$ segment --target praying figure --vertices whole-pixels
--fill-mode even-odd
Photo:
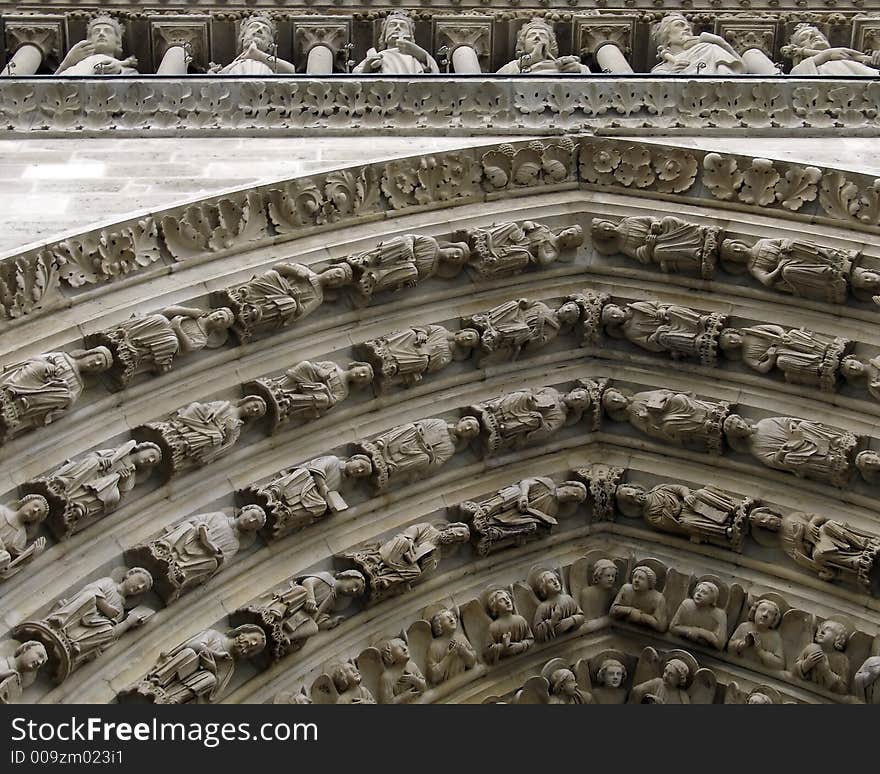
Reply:
[[[415,43],[415,23],[407,13],[399,11],[391,11],[384,21],[376,48],[370,48],[365,59],[353,68],[352,73],[412,74],[439,73],[439,67],[433,57],[426,51]]]
[[[538,642],[545,642],[576,630],[584,623],[585,617],[573,597],[563,591],[561,579],[555,571],[547,570],[540,573],[534,580],[533,588],[541,602],[534,613],[533,630]]]
[[[590,74],[590,68],[581,64],[579,56],[568,55],[560,57],[557,39],[554,29],[547,21],[537,18],[524,23],[517,35],[515,53],[517,59],[503,66],[497,73],[505,75],[516,74],[541,74],[561,73]]]
[[[610,616],[615,619],[622,620],[638,625],[646,626],[660,632],[665,632],[668,628],[666,601],[662,593],[656,589],[658,581],[656,573],[652,568],[646,565],[639,565],[633,569],[630,582],[623,585],[617,595],[610,609]]]
[[[731,45],[720,36],[707,32],[695,36],[692,26],[681,13],[670,13],[654,26],[652,33],[657,45],[657,51],[660,62],[652,69],[651,73],[672,74],[691,74],[714,75],[743,74],[747,71],[743,60]]]
[[[427,683],[419,668],[411,658],[407,645],[402,638],[392,638],[382,643],[379,648],[383,670],[379,678],[378,697],[379,704],[406,704],[417,700],[427,689]]]
[[[427,655],[427,677],[430,684],[436,686],[475,667],[477,659],[476,651],[459,629],[459,619],[454,610],[444,608],[433,614],[430,619],[432,638]]]
[[[793,673],[801,679],[815,683],[826,690],[840,694],[849,694],[849,678],[850,666],[849,659],[845,652],[849,638],[849,631],[845,624],[831,620],[826,620],[817,627],[813,643],[806,646],[795,663]]]
[[[225,66],[211,64],[208,74],[243,76],[285,74],[292,74],[296,72],[294,65],[277,57],[277,28],[275,22],[266,15],[256,14],[243,20],[240,24],[238,38],[239,53],[231,63]]]
[[[137,75],[138,58],[131,56],[123,59],[123,45],[124,29],[118,20],[106,14],[99,14],[90,21],[87,28],[86,39],[75,44],[69,50],[54,75],[77,76],[114,75]]]
[[[6,580],[20,571],[46,549],[46,539],[41,537],[31,540],[28,531],[34,529],[48,517],[50,508],[46,498],[38,494],[29,494],[8,505],[0,504],[0,581]]]
[[[765,598],[759,600],[749,608],[748,620],[737,626],[730,639],[726,649],[739,657],[758,662],[766,668],[774,670],[781,670],[785,668],[784,646],[782,636],[779,631],[782,615],[779,605],[773,600]]]
[[[791,58],[795,62],[789,74],[801,76],[860,76],[877,77],[880,73],[880,50],[875,50],[868,54],[849,48],[836,47],[832,48],[827,38],[816,26],[806,23],[800,23],[795,26],[788,45],[782,47],[782,54]]]
[[[496,589],[488,595],[486,602],[486,608],[491,620],[488,630],[488,641],[483,654],[485,662],[494,667],[500,660],[524,653],[534,644],[534,637],[525,618],[516,612],[511,594],[506,589]]]

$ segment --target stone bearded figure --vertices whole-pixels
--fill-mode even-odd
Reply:
[[[122,60],[124,31],[121,24],[115,19],[102,13],[89,22],[86,39],[72,46],[62,61],[55,74],[69,76],[114,75],[137,75],[138,59],[132,56]]]
[[[234,75],[271,75],[279,73],[290,74],[295,73],[294,65],[277,57],[277,28],[273,20],[263,15],[254,15],[241,22],[238,39],[239,55],[227,66],[212,65],[208,74]]]
[[[499,74],[534,74],[557,73],[589,74],[591,69],[581,63],[579,57],[571,55],[560,57],[556,34],[552,26],[542,19],[533,19],[522,26],[517,35],[515,54],[518,58],[498,70]]]
[[[796,26],[788,45],[782,48],[783,55],[791,57],[795,63],[791,70],[791,75],[812,76],[864,76],[877,77],[880,73],[880,50],[866,55],[859,51],[847,48],[832,48],[826,36],[813,25],[802,23]]]
[[[746,69],[742,59],[728,42],[719,36],[704,31],[698,36],[693,34],[692,25],[679,12],[666,15],[655,27],[653,33],[658,45],[658,55],[661,61],[652,69],[652,73],[721,75],[746,73]]]
[[[426,51],[415,43],[415,23],[405,12],[392,11],[383,22],[381,33],[376,48],[370,48],[365,59],[353,69],[353,73],[413,74],[439,73],[439,67],[433,57]]]

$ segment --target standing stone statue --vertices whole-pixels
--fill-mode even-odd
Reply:
[[[832,48],[826,36],[815,26],[805,23],[800,23],[795,26],[788,45],[782,47],[782,54],[790,58],[795,62],[789,74],[801,76],[862,76],[877,77],[880,73],[880,51],[875,50],[868,55],[853,49],[836,47]]]
[[[540,602],[534,614],[533,631],[538,642],[545,642],[576,630],[584,623],[585,617],[574,598],[563,590],[561,579],[556,572],[549,570],[541,571],[534,579],[532,587]]]
[[[515,53],[517,59],[508,63],[498,70],[498,74],[541,74],[554,73],[589,74],[591,69],[581,63],[578,56],[570,55],[560,57],[558,43],[554,29],[546,20],[536,18],[525,23],[520,29],[517,35]]]
[[[133,56],[122,59],[124,30],[119,21],[105,14],[100,14],[90,21],[87,28],[86,39],[77,43],[71,47],[56,71],[55,75],[76,76],[113,75],[137,75],[137,58]]]
[[[628,304],[624,307],[613,304],[605,305],[600,316],[606,332],[609,336],[626,339],[635,345],[650,352],[666,352],[674,359],[691,357],[699,360],[702,365],[713,367],[717,358],[718,336],[726,321],[726,316],[718,313],[703,314],[686,307],[649,301],[641,301]]]
[[[620,253],[645,265],[657,265],[662,272],[695,274],[705,279],[712,279],[718,252],[720,228],[689,223],[673,216],[656,217],[650,216],[624,217],[617,223],[604,219],[593,219],[591,226],[593,242],[598,252],[609,255]]]
[[[437,418],[426,419],[392,428],[373,438],[356,444],[357,451],[367,456],[372,464],[372,486],[376,492],[385,490],[391,482],[407,481],[427,476],[447,463],[458,451],[463,451],[480,433],[480,423],[474,416],[465,416],[453,423]]]
[[[768,467],[841,487],[847,484],[854,469],[853,458],[858,441],[857,437],[851,432],[820,423],[794,417],[769,417],[754,422],[736,414],[731,414],[724,422],[725,437],[733,449],[750,454],[760,462]]]
[[[482,500],[461,502],[458,507],[460,518],[471,525],[472,536],[477,537],[476,550],[479,555],[483,556],[511,545],[521,545],[530,539],[546,537],[558,523],[557,519],[563,512],[567,515],[587,499],[586,487],[578,481],[565,481],[559,484],[546,477],[530,477],[510,486],[504,487],[491,496]]]
[[[353,292],[357,306],[366,306],[376,294],[411,288],[432,277],[449,273],[456,274],[467,260],[470,250],[464,242],[445,242],[426,235],[406,234],[381,242],[373,249],[336,260],[333,265],[347,267],[353,276]]]
[[[232,311],[225,307],[206,311],[198,308],[172,306],[159,313],[135,317],[86,338],[88,344],[105,346],[112,354],[113,363],[108,373],[116,389],[123,389],[140,373],[164,374],[171,369],[176,358],[197,351],[221,347],[228,340],[228,333],[234,322]]]
[[[629,395],[613,387],[608,387],[602,397],[602,404],[609,416],[618,421],[627,421],[634,427],[650,437],[679,445],[697,445],[714,454],[721,454],[723,440],[722,425],[730,410],[728,402],[716,402],[697,399],[692,393],[678,393],[664,389],[647,391]]]
[[[261,505],[267,516],[265,535],[267,539],[276,540],[286,535],[298,531],[329,514],[347,510],[348,506],[340,492],[346,480],[369,476],[372,472],[372,464],[368,456],[360,454],[347,458],[341,458],[330,455],[317,458],[281,472],[264,485],[247,487],[242,493],[244,500]]]
[[[408,704],[418,699],[427,689],[427,683],[419,668],[411,658],[406,642],[400,638],[392,638],[381,643],[379,648],[383,670],[379,677],[378,700],[380,704]]]
[[[393,384],[411,387],[418,383],[426,376],[443,370],[454,361],[467,359],[480,341],[480,333],[470,327],[453,332],[440,325],[428,325],[398,330],[375,339],[365,341],[359,348],[379,378],[379,384],[383,388]]]
[[[24,431],[47,425],[66,413],[77,401],[85,388],[85,374],[106,372],[113,363],[112,353],[105,347],[97,347],[87,350],[77,350],[70,353],[50,352],[4,368],[0,375],[0,445]]]
[[[31,640],[21,643],[15,640],[6,640],[0,647],[0,706],[7,705],[14,703],[21,697],[24,689],[34,682],[39,670],[48,660],[48,655],[44,646],[41,642]]]
[[[691,598],[684,599],[671,620],[669,629],[670,633],[719,650],[723,649],[727,640],[727,612],[719,606],[720,589],[713,581],[701,581],[696,584]]]
[[[686,537],[696,543],[710,543],[737,551],[741,550],[744,536],[748,533],[750,513],[756,502],[751,499],[740,499],[712,486],[692,490],[684,485],[668,484],[658,485],[649,490],[630,484],[617,487],[616,498],[617,506],[625,516],[643,518],[649,526],[659,531]]]
[[[431,685],[436,686],[473,668],[476,664],[477,658],[476,651],[460,630],[458,616],[453,609],[443,608],[433,614],[430,618],[432,638],[427,655],[427,679]]]
[[[260,378],[245,385],[245,389],[254,389],[266,402],[274,429],[292,420],[307,422],[321,417],[349,396],[351,389],[362,388],[372,383],[374,376],[372,367],[369,363],[351,362],[346,369],[331,361],[320,361],[312,362],[307,360],[297,363],[280,376]]]
[[[204,403],[195,402],[176,411],[174,415],[165,421],[147,423],[135,429],[134,434],[137,439],[153,441],[162,451],[164,464],[170,477],[191,468],[204,466],[223,456],[238,442],[244,422],[263,416],[266,411],[266,403],[260,396],[249,395],[235,402],[223,400]]]
[[[238,37],[239,54],[228,66],[212,65],[208,73],[235,76],[271,75],[280,73],[285,74],[292,74],[296,72],[294,65],[277,57],[277,28],[275,22],[266,15],[256,14],[243,20],[240,25]]]
[[[343,560],[355,566],[365,577],[369,586],[369,598],[371,603],[405,592],[438,567],[445,547],[468,542],[470,535],[469,526],[463,523],[444,523],[437,526],[427,523],[416,523],[383,542],[370,543],[342,555]]]
[[[852,355],[846,355],[840,362],[839,372],[848,383],[859,384],[863,382],[870,396],[875,400],[880,401],[880,356],[876,356],[864,361]]]
[[[259,506],[247,505],[233,517],[221,512],[199,514],[167,528],[161,536],[149,542],[135,546],[126,552],[126,560],[146,566],[154,578],[156,591],[166,604],[170,604],[194,588],[205,583],[224,568],[242,548],[252,542],[255,534],[265,523],[265,514]]]
[[[16,626],[14,632],[16,637],[36,640],[44,645],[55,667],[54,680],[59,683],[84,664],[95,659],[119,640],[122,635],[131,629],[143,625],[153,614],[153,610],[140,606],[130,609],[130,598],[139,596],[153,588],[153,578],[147,570],[137,567],[127,571],[119,580],[109,577],[100,578],[84,586],[69,598],[59,600],[44,618],[26,620]]]
[[[233,676],[238,661],[255,656],[264,651],[266,640],[263,630],[253,625],[243,625],[225,634],[217,630],[209,629],[203,631],[170,650],[159,655],[155,665],[139,683],[119,693],[116,699],[121,703],[182,704],[200,702],[212,703],[221,699]]]
[[[750,246],[741,240],[726,239],[721,243],[721,259],[733,265],[745,265],[749,273],[764,286],[793,296],[839,304],[846,303],[848,293],[870,295],[880,290],[880,274],[854,265],[859,252],[823,246],[807,240],[775,239],[760,239]]]
[[[475,227],[456,234],[458,238],[465,239],[470,249],[470,264],[481,279],[490,280],[517,275],[530,267],[543,268],[557,262],[563,253],[581,246],[584,241],[583,229],[578,225],[558,229],[554,229],[535,221],[505,222],[487,227]]]
[[[849,694],[850,659],[845,653],[849,639],[849,631],[845,624],[832,620],[825,620],[817,628],[813,642],[805,647],[796,662],[792,671],[797,678],[812,682],[829,691],[839,694]]]
[[[325,572],[318,572],[290,580],[287,588],[266,594],[234,613],[231,620],[236,624],[248,623],[258,625],[266,635],[271,657],[276,661],[302,648],[310,638],[321,632],[336,628],[345,618],[337,614],[349,607],[351,602],[365,593],[365,578],[359,571],[347,570],[333,574]]]
[[[433,57],[426,51],[415,43],[415,23],[407,13],[399,11],[391,11],[383,22],[380,36],[376,48],[370,48],[365,59],[353,68],[353,73],[411,74],[440,73],[439,67]]]
[[[42,536],[30,541],[29,529],[33,530],[49,516],[49,504],[45,497],[38,494],[30,494],[8,505],[0,504],[0,583],[18,573],[46,549],[46,540]]]
[[[492,620],[488,628],[488,642],[483,653],[484,660],[491,666],[498,664],[501,660],[521,654],[528,650],[534,644],[534,637],[526,619],[517,613],[512,596],[506,589],[496,589],[490,593],[486,599],[486,610]]]
[[[630,581],[622,586],[611,606],[610,614],[612,618],[651,628],[662,633],[668,630],[668,617],[666,609],[666,601],[663,595],[657,588],[658,579],[655,571],[647,565],[639,565],[633,569]]]
[[[20,488],[22,495],[39,494],[48,500],[50,511],[46,522],[57,539],[64,540],[115,510],[125,495],[133,490],[137,483],[138,474],[143,473],[145,478],[162,461],[162,452],[155,443],[138,443],[132,440],[119,447],[90,452],[78,459],[67,461],[51,474],[25,482]]]
[[[729,43],[721,37],[704,31],[699,35],[694,35],[692,26],[681,13],[669,13],[654,27],[652,33],[658,47],[657,51],[660,62],[652,69],[651,73],[672,74],[692,74],[713,75],[744,74],[746,70],[745,64],[739,55]]]
[[[786,382],[816,387],[825,392],[835,392],[845,353],[853,345],[849,340],[839,337],[829,336],[804,329],[786,329],[780,326],[767,324],[741,328],[724,328],[719,337],[719,346],[726,356],[733,359],[740,357],[747,366],[759,373],[766,374],[776,369],[783,373]]]
[[[316,272],[304,265],[279,263],[269,270],[243,283],[229,287],[217,294],[217,301],[233,310],[235,317],[234,330],[242,342],[248,342],[256,336],[270,333],[289,326],[315,311],[324,301],[325,291],[351,284],[353,277],[351,267],[346,264],[338,263],[320,272]]]
[[[739,625],[733,633],[727,646],[728,651],[738,656],[759,663],[770,670],[783,670],[785,666],[784,644],[779,628],[782,617],[782,611],[777,603],[772,599],[765,598],[759,600],[749,608],[748,620]]]

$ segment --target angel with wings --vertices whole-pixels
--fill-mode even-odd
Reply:
[[[670,651],[662,656],[653,647],[647,647],[643,651],[638,663],[634,680],[635,684],[630,695],[630,703],[643,704],[714,704],[717,681],[714,673],[710,669],[700,668],[693,656],[682,650]]]

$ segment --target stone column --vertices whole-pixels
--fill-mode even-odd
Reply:
[[[753,74],[777,75],[781,74],[781,70],[761,49],[755,48],[749,48],[741,53],[742,58],[748,73]]]
[[[150,19],[150,30],[154,62],[159,63],[155,71],[157,75],[186,75],[192,63],[200,72],[208,68],[209,52],[208,37],[211,20],[210,16],[188,15],[186,16],[157,16]]]
[[[602,72],[609,73],[633,73],[633,70],[620,48],[615,43],[607,42],[599,45],[595,52],[595,58],[600,67]]]
[[[31,75],[36,73],[44,58],[43,51],[36,45],[29,43],[23,43],[16,51],[12,58],[0,72],[0,76],[12,76]]]
[[[293,20],[295,63],[298,69],[310,75],[325,75],[334,73],[334,65],[339,55],[351,38],[351,20],[344,17],[305,17]]]
[[[445,47],[451,52],[450,57],[454,74],[473,74],[489,70],[490,58],[492,47],[492,20],[486,17],[443,16],[435,18],[433,39],[435,51]]]
[[[574,27],[574,51],[582,56],[589,56],[593,58],[602,72],[613,73],[632,73],[633,69],[625,56],[632,51],[636,21],[635,17],[621,16],[605,16],[601,15],[576,17]]]
[[[0,76],[20,76],[36,74],[45,59],[60,60],[63,46],[66,36],[66,18],[59,16],[6,16],[4,25],[5,45],[7,51],[12,52],[12,57],[0,73]]]
[[[171,46],[166,51],[159,66],[156,71],[156,75],[186,75],[188,71],[189,58],[185,48],[182,46]]]

